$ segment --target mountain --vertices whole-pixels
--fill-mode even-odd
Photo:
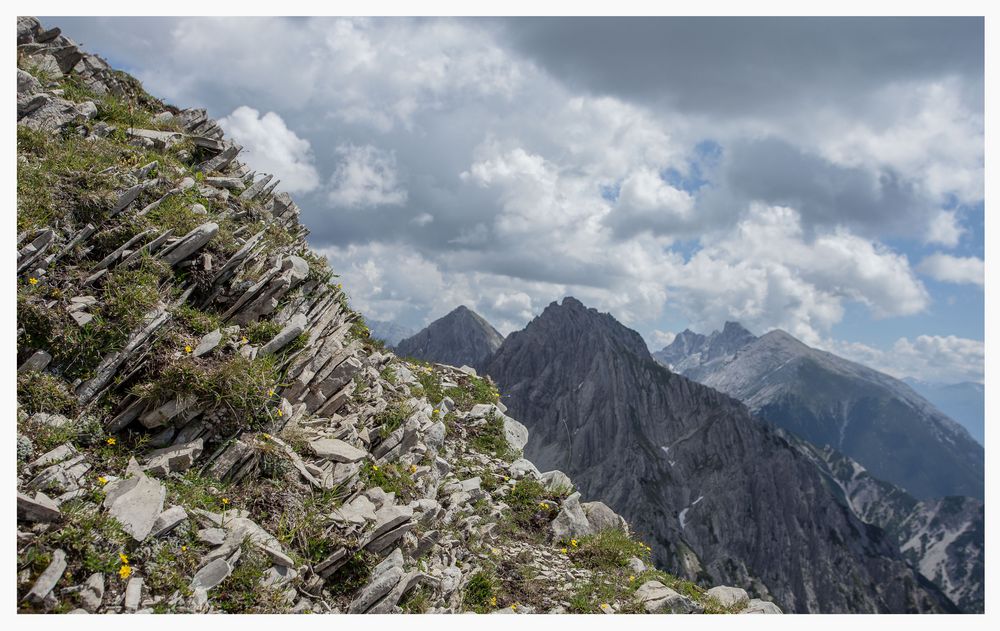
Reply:
[[[940,410],[961,424],[979,444],[984,445],[985,405],[984,407],[985,392],[983,384],[972,382],[964,382],[949,384],[929,382],[905,377],[903,381],[919,394],[935,405]]]
[[[761,596],[770,596],[786,610],[801,612],[882,612],[955,611],[954,606],[938,589],[906,564],[893,541],[880,529],[863,523],[838,496],[810,459],[798,452],[776,429],[752,417],[746,407],[734,399],[666,369],[651,357],[640,335],[571,297],[552,303],[523,330],[511,334],[483,368],[499,384],[510,412],[532,432],[524,454],[541,466],[566,471],[584,495],[602,499],[652,541],[655,559],[661,567],[702,582],[734,582]]]
[[[919,501],[892,484],[875,478],[863,466],[829,447],[818,448],[786,432],[782,435],[802,453],[811,459],[843,495],[844,500],[861,520],[883,529],[897,544],[904,558],[926,578],[934,583],[965,613],[980,613],[984,612],[984,504],[973,498],[952,496]]]
[[[486,358],[499,348],[503,341],[503,336],[482,317],[463,305],[458,307],[446,315],[432,323],[414,335],[399,342],[395,349],[400,356],[411,357],[427,361],[457,366],[467,365],[479,369]]]
[[[893,483],[919,499],[951,496],[984,497],[984,450],[966,430],[900,380],[832,354],[807,346],[782,330],[774,330],[760,337],[734,332],[738,326],[728,322],[725,330],[704,337],[686,331],[654,357],[691,379],[720,390],[744,402],[752,412],[814,444],[830,446],[860,463],[878,478]],[[736,339],[744,341],[742,345],[732,343]]]
[[[413,335],[415,331],[408,327],[403,326],[391,321],[378,320],[366,318],[366,323],[369,327],[372,337],[381,340],[391,348],[397,344],[402,340]]]

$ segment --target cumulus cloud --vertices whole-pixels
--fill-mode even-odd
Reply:
[[[964,381],[984,382],[984,342],[953,336],[920,335],[912,339],[904,337],[897,339],[888,351],[859,343],[850,343],[827,340],[819,346],[848,358],[881,370],[898,378],[909,377],[926,381],[950,383]]]
[[[955,212],[942,210],[934,215],[930,222],[924,239],[926,243],[933,244],[940,244],[949,247],[953,247],[958,245],[960,239],[965,231],[961,226]]]
[[[247,106],[240,106],[227,116],[218,120],[225,132],[244,147],[241,159],[250,163],[257,170],[273,174],[281,180],[281,189],[293,193],[302,193],[311,191],[318,187],[320,179],[316,168],[310,142],[288,128],[281,116],[272,111],[260,116],[259,111]]]
[[[984,260],[974,257],[957,257],[942,253],[935,253],[923,259],[917,269],[921,272],[937,280],[950,283],[984,285]]]
[[[407,199],[407,192],[401,186],[397,172],[396,158],[394,152],[381,150],[371,145],[341,145],[336,150],[340,160],[332,176],[328,198],[334,207],[361,208],[404,204]]]
[[[621,185],[616,210],[608,215],[609,223],[619,235],[627,235],[646,230],[659,234],[671,234],[680,226],[690,221],[694,206],[694,199],[689,193],[667,184],[655,169],[645,167],[637,170],[624,179]]]

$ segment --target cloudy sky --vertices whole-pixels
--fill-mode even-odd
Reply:
[[[781,327],[803,340],[896,374],[940,381],[983,379],[984,140],[983,21],[959,18],[860,19],[684,18],[511,19],[51,18],[68,36],[140,78],[150,92],[182,107],[206,107],[247,150],[245,159],[258,170],[275,173],[302,208],[312,245],[327,255],[358,308],[369,316],[418,328],[463,303],[481,313],[504,333],[520,328],[549,303],[571,294],[640,331],[655,351],[686,327],[704,333],[737,319],[757,334]]]

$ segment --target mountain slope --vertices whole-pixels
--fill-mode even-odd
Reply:
[[[919,499],[956,495],[983,498],[984,482],[984,450],[966,431],[901,381],[861,365],[807,346],[783,331],[776,330],[757,338],[752,338],[727,353],[706,353],[720,333],[715,333],[694,345],[689,344],[698,334],[685,333],[655,356],[691,379],[720,390],[744,402],[756,414],[817,445],[829,445],[865,466],[873,475],[901,487]]]
[[[982,613],[984,609],[984,511],[982,502],[968,497],[948,497],[919,501],[895,486],[874,477],[860,464],[828,447],[818,448],[786,432],[784,437],[819,468],[843,494],[843,498],[862,521],[882,528],[897,544],[904,558],[926,578],[934,583],[965,613]]]
[[[609,316],[587,308],[571,297],[552,304],[522,331],[511,334],[483,369],[501,385],[508,408],[532,430],[524,454],[543,466],[567,471],[584,494],[602,499],[653,540],[656,561],[664,567],[704,581],[731,580],[760,595],[770,594],[784,609],[800,612],[832,612],[943,611],[953,607],[946,597],[906,565],[893,544],[882,532],[859,521],[845,504],[839,502],[813,464],[772,429],[752,418],[741,403],[663,368],[649,354],[641,337]]]
[[[498,332],[483,318],[463,305],[458,307],[440,319],[436,320],[414,335],[399,342],[396,346],[396,350],[399,355],[457,366],[467,365],[476,368],[481,367],[483,360],[495,351],[503,341],[503,336]]]
[[[970,434],[979,444],[984,445],[985,406],[984,405],[985,393],[983,384],[971,382],[963,382],[951,384],[935,383],[907,378],[902,380],[915,391],[968,430]]]

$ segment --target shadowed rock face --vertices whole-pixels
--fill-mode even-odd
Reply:
[[[751,417],[744,405],[719,392],[670,372],[651,357],[639,334],[569,297],[560,305],[554,302],[522,331],[511,334],[483,369],[499,383],[511,413],[524,422],[532,433],[524,453],[543,469],[556,467],[568,473],[585,496],[600,499],[628,519],[637,532],[651,541],[658,566],[704,582],[725,582],[746,587],[753,595],[770,595],[788,612],[889,612],[954,610],[951,601],[904,563],[895,546],[881,530],[864,524],[837,498],[812,462],[794,449],[777,431]]]
[[[467,365],[479,369],[485,359],[495,351],[503,342],[503,336],[498,332],[483,318],[465,306],[460,306],[447,315],[433,322],[415,335],[399,342],[396,346],[396,353],[403,357],[412,357],[423,360],[457,366]]]
[[[903,557],[926,578],[935,584],[965,613],[983,613],[984,607],[984,506],[981,501],[966,497],[947,497],[919,501],[892,484],[875,478],[860,464],[828,447],[818,448],[786,432],[785,438],[816,465],[843,494],[843,498],[862,521],[882,528],[898,545]]]
[[[744,402],[755,414],[819,446],[828,445],[859,462],[875,476],[903,488],[919,500],[956,494],[982,499],[984,491],[984,450],[967,431],[898,379],[807,345],[778,329],[760,337],[733,335],[728,322],[725,330],[707,337],[686,331],[655,357],[689,378],[722,391]]]

